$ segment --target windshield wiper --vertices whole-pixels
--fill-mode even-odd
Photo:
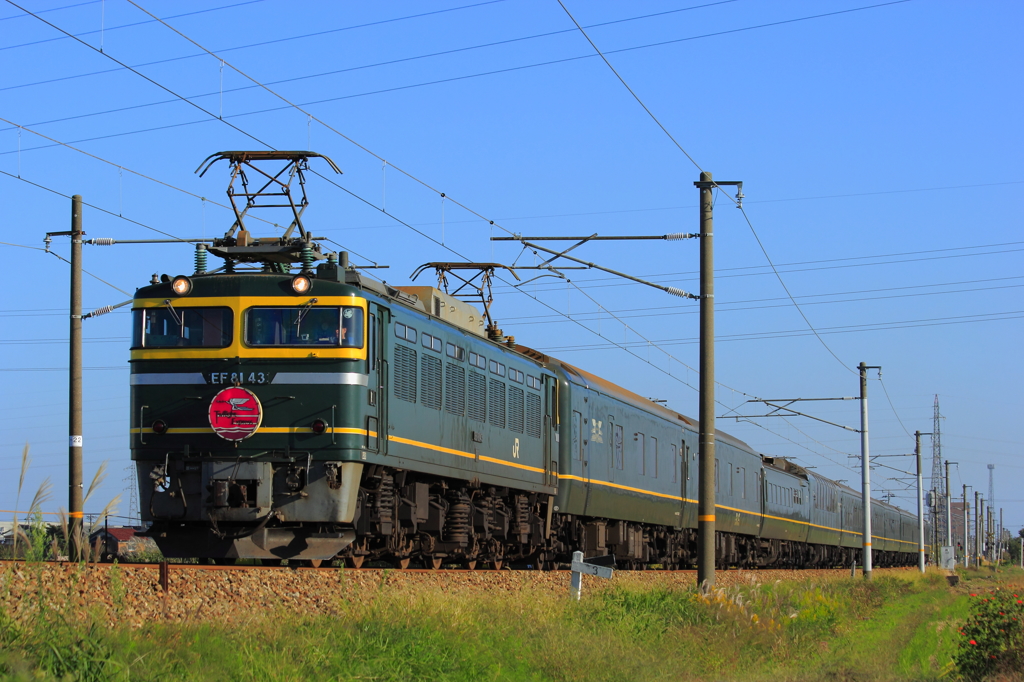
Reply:
[[[167,299],[164,303],[171,313],[172,316],[180,328],[182,325],[182,320],[173,307],[171,300]]]
[[[295,322],[296,328],[296,337],[298,337],[300,332],[300,324],[313,305],[318,302],[318,298],[311,298],[303,307],[299,312]]]

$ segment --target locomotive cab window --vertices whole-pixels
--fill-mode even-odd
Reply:
[[[362,348],[364,344],[364,316],[362,308],[353,306],[333,307],[322,307],[304,306],[283,308],[252,308],[246,311],[245,342],[251,346],[320,346]]]
[[[229,346],[232,342],[233,324],[232,312],[230,308],[212,307],[182,307],[176,308],[168,307],[139,309],[133,311],[133,348],[164,348],[187,347],[221,348]]]

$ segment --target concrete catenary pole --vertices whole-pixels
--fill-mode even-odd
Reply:
[[[81,296],[82,282],[82,197],[75,194],[72,199],[71,251],[70,336],[69,373],[69,501],[70,539],[69,556],[72,561],[82,560],[83,482],[82,456],[83,448],[82,425],[82,362],[81,358],[82,338],[82,300]]]
[[[917,502],[918,520],[918,534],[919,540],[918,544],[919,556],[918,566],[921,573],[926,572],[925,549],[924,510],[923,487],[922,462],[920,440],[922,435],[920,431],[915,431],[915,450],[917,477],[917,488],[918,498]]]
[[[698,585],[705,591],[715,585],[715,545],[716,507],[714,481],[715,457],[714,306],[713,247],[713,190],[711,173],[701,171],[699,188],[700,192],[700,268],[699,433],[698,547]]]
[[[979,504],[979,491],[974,491],[974,534],[973,553],[975,560],[975,566],[980,566],[980,528],[981,510]]]
[[[946,515],[946,535],[945,546],[952,546],[953,542],[952,535],[951,498],[951,492],[949,480],[949,469],[950,463],[947,459],[945,462],[945,487],[946,493],[945,497]]]
[[[870,461],[868,427],[867,387],[867,365],[863,362],[859,363],[860,384],[861,432],[862,468],[863,541],[863,574],[865,579],[871,580],[872,562],[872,554],[871,541],[872,537],[871,518],[870,475]]]
[[[967,496],[967,485],[963,483],[963,551],[964,565],[966,568],[969,564],[968,559],[968,539],[969,533],[968,528],[969,510]]]
[[[1003,508],[999,508],[999,515],[998,540],[997,544],[998,550],[996,558],[998,563],[1002,558],[1003,546]]]

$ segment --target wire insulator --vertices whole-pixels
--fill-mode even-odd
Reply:
[[[207,249],[205,244],[200,243],[196,245],[195,258],[195,274],[198,275],[205,274],[207,267]]]
[[[665,237],[666,240],[677,240],[684,239],[695,238],[699,236],[698,234],[688,233],[674,233],[670,234],[666,234]]]
[[[305,244],[302,248],[301,255],[301,259],[303,272],[309,272],[312,268],[314,262],[313,251],[309,244]]]
[[[115,240],[112,238],[94,238],[89,241],[94,245],[101,246],[110,246],[115,244]]]
[[[678,297],[696,299],[700,297],[689,293],[683,290],[673,287],[666,287],[666,292],[670,294]]]

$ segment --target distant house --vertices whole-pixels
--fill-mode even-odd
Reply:
[[[111,561],[116,558],[129,559],[135,554],[156,551],[156,545],[149,537],[140,537],[138,529],[130,527],[106,527],[95,531],[90,535],[89,542],[90,551],[96,546],[98,540],[100,549],[99,558],[104,561]]]

